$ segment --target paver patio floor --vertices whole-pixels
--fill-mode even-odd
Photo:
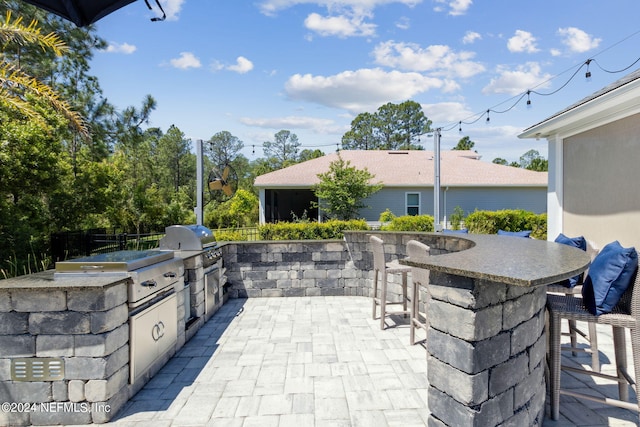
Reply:
[[[429,414],[427,403],[427,367],[424,343],[410,347],[408,321],[400,317],[389,320],[390,327],[381,332],[378,321],[371,320],[371,299],[362,297],[303,297],[297,298],[247,299],[229,300],[165,366],[120,412],[108,426],[244,426],[292,426],[297,427],[320,426],[426,426]],[[545,419],[544,426],[636,426],[637,414],[627,410],[586,402],[563,396],[560,421]],[[610,370],[613,357],[610,330],[603,328],[600,335],[603,371]],[[588,377],[581,380],[564,373],[563,384],[597,393],[593,388],[594,380]],[[588,355],[575,358],[564,356],[567,361],[589,363]],[[598,387],[615,398],[617,386]]]

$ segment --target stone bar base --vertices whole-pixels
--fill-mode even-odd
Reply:
[[[427,311],[429,323],[427,343],[428,377],[428,406],[431,412],[429,426],[482,427],[501,425],[526,426],[541,426],[543,421],[545,396],[544,361],[546,342],[544,336],[544,310],[546,299],[546,286],[522,287],[431,271]]]

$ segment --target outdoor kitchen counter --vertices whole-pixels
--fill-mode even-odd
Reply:
[[[96,289],[105,288],[125,282],[130,278],[126,275],[115,275],[93,276],[90,279],[79,274],[73,277],[58,277],[54,278],[54,270],[47,271],[1,280],[0,281],[0,290],[22,289],[43,290],[48,288],[57,290],[79,288],[83,288]]]
[[[401,258],[400,263],[430,270],[429,283],[423,290],[426,295],[428,387],[428,404],[431,419],[429,424],[454,426],[543,425],[545,402],[544,360],[546,352],[545,323],[546,285],[580,274],[588,267],[590,260],[585,251],[556,243],[511,236],[432,233],[418,239],[431,247],[432,255],[419,262]]]
[[[0,425],[61,425],[100,423],[107,421],[125,404],[134,391],[129,383],[130,369],[130,329],[128,301],[128,288],[131,280],[128,274],[106,275],[84,277],[82,273],[68,277],[54,277],[53,270],[0,280],[0,391],[0,400],[16,406],[14,411],[0,411]],[[25,411],[26,405],[39,410]]]
[[[433,233],[433,241],[424,241],[428,245],[441,246],[450,252],[431,257],[424,263],[412,262],[409,258],[401,259],[400,263],[435,271],[477,279],[489,280],[511,285],[530,287],[551,284],[574,276],[584,271],[590,263],[590,259],[585,252],[569,246],[543,240],[538,240],[511,236],[471,234],[451,234]]]

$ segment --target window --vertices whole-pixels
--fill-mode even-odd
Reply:
[[[406,193],[406,215],[420,215],[420,193]]]

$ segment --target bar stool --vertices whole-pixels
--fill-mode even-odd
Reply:
[[[412,287],[410,323],[410,344],[415,345],[415,329],[418,328],[424,329],[426,333],[428,326],[428,321],[426,313],[422,314],[419,310],[419,297],[421,285],[426,291],[429,280],[429,270],[421,268],[411,267],[412,277]],[[430,247],[420,242],[411,239],[407,244],[407,253],[410,260],[415,261],[424,261],[430,254]]]
[[[397,260],[386,263],[383,242],[381,239],[375,236],[371,236],[370,241],[372,249],[373,257],[374,280],[373,285],[373,319],[376,320],[376,308],[379,304],[381,313],[380,318],[380,328],[385,330],[385,317],[392,314],[401,314],[405,316],[411,312],[407,309],[407,274],[411,271],[410,267],[399,264]],[[391,302],[387,301],[387,292],[388,274],[400,273],[402,276],[402,301],[398,302]],[[387,305],[397,305],[402,304],[402,310],[392,311],[387,311]],[[380,296],[378,296],[378,286],[379,276],[381,276]]]
[[[570,345],[561,347],[563,351],[571,351],[573,356],[576,357],[578,352],[583,352],[591,355],[592,363],[591,362],[593,372],[600,372],[600,364],[597,335],[596,328],[596,324],[592,322],[588,322],[588,332],[586,333],[578,328],[576,321],[568,319],[568,332],[560,335],[570,336]],[[581,279],[579,284],[571,288],[558,284],[548,285],[547,292],[557,294],[564,294],[565,296],[582,297],[582,282],[588,273],[587,269],[582,275]],[[599,251],[591,241],[587,241],[587,246],[586,251],[589,255],[592,262]],[[588,348],[579,348],[577,345],[577,336],[579,335],[589,343]]]
[[[633,364],[635,379],[640,378],[640,275],[636,274],[631,284],[612,313],[596,316],[587,311],[583,305],[581,298],[551,294],[547,295],[547,307],[549,314],[549,346],[551,417],[554,421],[559,419],[560,405],[560,394],[568,395],[578,399],[584,399],[640,412],[640,390],[636,390],[636,383],[627,371],[627,362],[625,330],[630,330]],[[561,346],[560,342],[561,328],[560,324],[562,319],[581,321],[597,324],[613,325],[613,335],[616,370],[616,375],[610,375],[562,365],[561,360]],[[561,370],[584,374],[604,379],[608,379],[618,383],[618,399],[601,397],[580,393],[574,390],[561,388]],[[629,402],[629,386],[633,387],[636,394],[635,402]]]

